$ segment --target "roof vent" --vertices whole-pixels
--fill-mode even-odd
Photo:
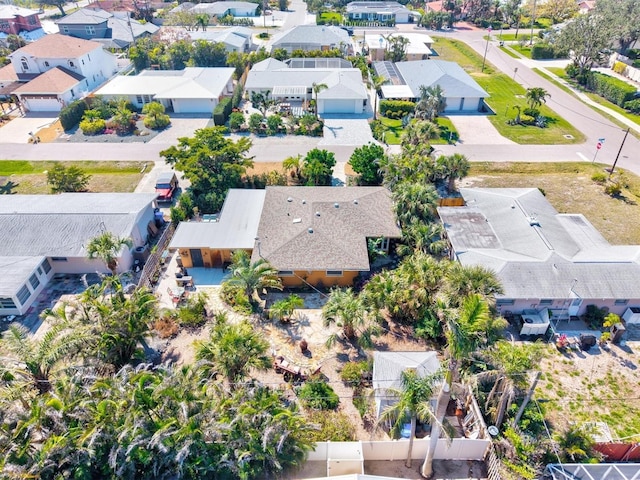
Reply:
[[[306,204],[306,200],[304,198],[302,201],[302,204]]]
[[[354,199],[353,202],[353,204],[358,205],[358,203],[359,203],[357,199]]]
[[[315,214],[317,217],[320,217],[320,212],[318,211],[316,211]]]
[[[292,202],[293,200],[293,198],[292,197],[288,197],[287,200],[287,202]]]
[[[540,227],[540,224],[536,217],[532,216],[528,218],[529,225],[532,226],[536,226]]]
[[[302,219],[300,218],[294,218],[293,221],[294,224],[297,224],[302,222]]]
[[[339,208],[339,203],[335,202],[337,203],[334,203],[334,207],[337,208]]]
[[[313,229],[312,228],[308,228],[308,233],[312,234],[313,233]]]

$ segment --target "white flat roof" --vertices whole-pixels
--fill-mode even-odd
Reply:
[[[382,93],[384,98],[413,98],[413,93],[411,89],[408,85],[383,85],[381,88]]]

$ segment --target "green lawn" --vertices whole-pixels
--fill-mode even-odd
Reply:
[[[318,18],[318,20],[321,20],[325,22],[325,24],[329,24],[333,23],[342,24],[343,22],[343,18],[341,14],[336,12],[323,12]]]
[[[35,194],[43,194],[50,193],[50,188],[47,183],[46,172],[53,167],[55,163],[60,163],[66,167],[75,166],[81,169],[86,173],[92,175],[87,188],[91,192],[133,192],[144,174],[141,172],[146,162],[92,162],[88,161],[68,162],[56,162],[44,161],[40,162],[18,161],[1,161],[0,166],[0,193]],[[153,167],[149,164],[148,169]]]
[[[530,59],[531,57],[531,48],[532,47],[527,44],[524,46],[520,46],[522,45],[515,43],[517,44],[510,44],[511,48],[519,53],[523,56]]]
[[[379,119],[385,128],[384,141],[389,145],[399,145],[401,136],[403,131],[402,122],[401,120],[392,119],[384,117],[379,117]]]
[[[509,48],[503,47],[499,47],[502,51],[513,58],[520,59],[518,58],[522,58],[520,56]]]
[[[379,119],[385,127],[385,140],[388,145],[397,145],[401,144],[400,139],[404,130],[402,126],[402,121],[379,116]],[[459,141],[458,133],[453,124],[449,118],[437,117],[436,122],[441,129],[440,138],[430,141],[433,145],[449,143],[449,138],[453,141]]]
[[[565,144],[582,143],[585,139],[584,135],[546,106],[540,108],[541,114],[548,118],[548,128],[539,128],[534,126],[508,125],[507,122],[515,117],[514,105],[526,106],[525,95],[526,89],[505,74],[499,73],[491,63],[486,64],[483,72],[481,72],[482,62],[482,57],[465,44],[461,42],[441,37],[434,37],[434,48],[439,54],[441,59],[456,62],[473,77],[482,88],[490,94],[486,102],[496,114],[488,117],[500,134],[520,144]],[[574,138],[568,138],[563,135],[570,135]]]

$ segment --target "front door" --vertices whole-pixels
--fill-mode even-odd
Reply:
[[[201,250],[197,249],[190,249],[190,254],[192,261],[193,268],[194,267],[203,267],[204,265]]]
[[[573,299],[569,307],[568,312],[569,316],[577,316],[582,302],[582,298],[577,298]]]

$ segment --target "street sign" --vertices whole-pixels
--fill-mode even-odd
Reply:
[[[596,146],[597,150],[600,150],[602,147],[602,142],[598,141]]]
[[[599,138],[598,141],[599,143],[603,143],[605,142],[605,138],[603,137],[604,138]]]

